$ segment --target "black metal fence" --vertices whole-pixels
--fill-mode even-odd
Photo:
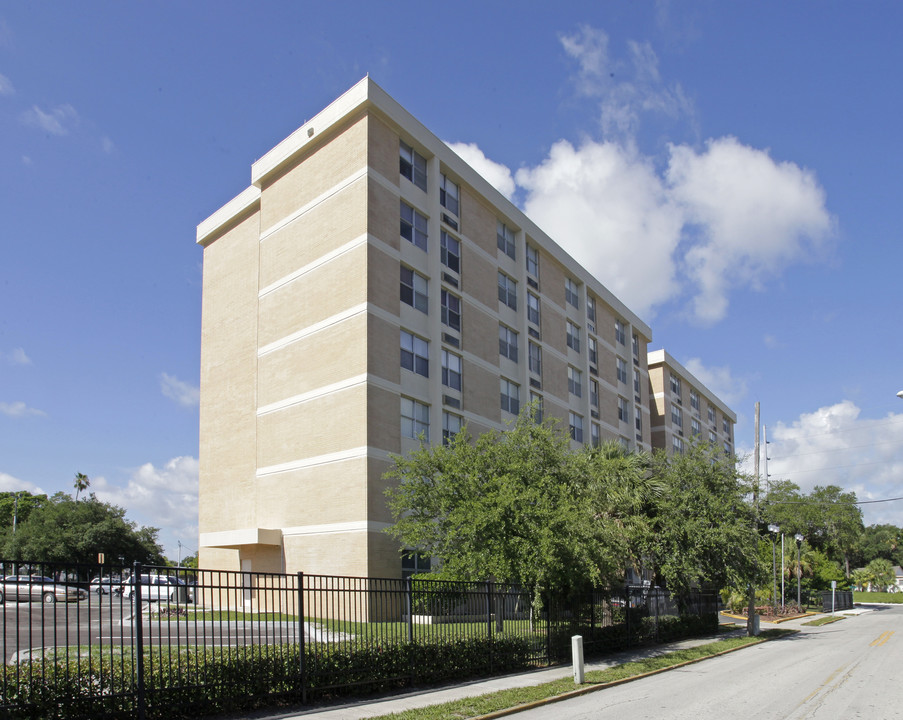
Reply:
[[[306,703],[327,697],[439,683],[549,665],[569,659],[571,635],[581,634],[588,657],[630,646],[715,631],[717,624],[717,597],[703,592],[681,600],[681,610],[661,588],[631,587],[558,595],[534,592],[503,584],[158,568],[2,563],[2,651],[5,665],[0,680],[0,717],[120,718],[187,717],[281,703]]]

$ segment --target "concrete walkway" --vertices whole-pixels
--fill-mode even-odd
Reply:
[[[474,681],[451,686],[412,691],[371,700],[364,700],[342,705],[332,705],[275,714],[250,714],[244,717],[260,720],[286,720],[315,718],[319,720],[357,720],[426,707],[464,698],[482,695],[505,689],[534,686],[554,680],[572,677],[571,665],[558,665],[550,668]],[[662,655],[676,650],[694,647],[727,637],[746,634],[744,623],[731,632],[708,637],[691,639],[652,647],[637,648],[612,655],[597,661],[587,662],[585,666],[586,671],[600,670],[632,661]],[[789,629],[801,629],[805,623],[820,615],[811,615],[776,623],[762,622],[761,630],[776,628]],[[836,615],[857,615],[870,610],[858,607],[844,612],[837,611]]]

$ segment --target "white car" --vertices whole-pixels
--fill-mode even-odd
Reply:
[[[91,580],[90,585],[90,590],[95,593],[100,595],[105,594],[121,594],[122,584],[120,579],[111,577],[98,577]]]
[[[140,593],[142,601],[165,601],[189,603],[194,601],[187,585],[182,579],[171,576],[161,575],[141,574],[140,579]],[[122,586],[122,596],[134,600],[136,593],[136,585],[135,578],[131,576]]]

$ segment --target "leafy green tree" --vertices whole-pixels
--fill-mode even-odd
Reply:
[[[856,495],[837,486],[817,486],[807,495],[801,494],[798,486],[789,482],[777,482],[772,484],[764,503],[762,513],[763,527],[770,523],[778,525],[786,538],[800,532],[810,545],[823,551],[832,559],[842,564],[848,576],[850,571],[850,563],[863,531],[862,514],[856,502]]]
[[[101,502],[92,494],[78,503],[65,493],[57,493],[44,504],[33,509],[26,520],[19,525],[15,534],[6,536],[2,549],[4,559],[43,562],[64,562],[95,563],[100,552],[108,558],[121,558],[127,563],[137,561],[162,565],[164,559],[156,537],[158,531],[154,528],[140,527],[125,518],[125,510],[116,506]]]
[[[486,432],[474,441],[461,431],[449,446],[422,447],[405,457],[396,457],[386,477],[394,486],[386,494],[396,524],[387,531],[404,545],[439,560],[447,577],[474,580],[492,578],[529,587],[536,597],[543,590],[567,592],[592,584],[603,586],[622,582],[629,557],[639,558],[635,512],[642,508],[650,484],[645,482],[646,461],[610,446],[574,453],[567,437],[554,422],[537,423],[526,410],[506,432]]]
[[[651,508],[651,533],[646,551],[653,564],[657,579],[679,598],[698,586],[744,589],[761,578],[763,571],[758,555],[758,537],[753,509],[745,500],[751,489],[750,479],[738,472],[735,460],[709,444],[695,443],[684,452],[672,455],[656,452],[650,472],[665,486]]]
[[[588,472],[589,507],[593,514],[593,519],[601,528],[605,526],[614,538],[600,538],[599,541],[617,545],[621,554],[621,570],[631,567],[638,573],[643,567],[650,538],[654,532],[652,517],[656,503],[660,501],[667,489],[662,479],[650,472],[651,458],[648,454],[628,451],[618,441],[609,441],[596,448],[588,447],[584,449],[582,459]]]
[[[48,502],[47,495],[34,495],[25,491],[17,492],[0,492],[0,539],[13,532],[14,519],[17,526],[26,520],[34,509],[42,506]]]
[[[862,512],[856,503],[857,499],[854,492],[845,492],[839,486],[830,485],[815,487],[808,497],[812,508],[817,512],[818,524],[813,530],[814,542],[821,541],[828,554],[843,565],[845,575],[849,577],[851,555],[863,531]]]
[[[832,581],[836,582],[839,589],[845,585],[845,575],[842,566],[836,561],[830,558],[821,550],[813,549],[811,552],[811,561],[813,565],[813,575],[811,583],[811,589],[821,591],[830,589]]]
[[[852,563],[859,567],[863,567],[877,558],[883,558],[895,565],[903,565],[903,530],[893,525],[887,524],[879,524],[865,527],[858,540],[854,549]]]

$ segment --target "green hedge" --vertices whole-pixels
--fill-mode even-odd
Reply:
[[[187,650],[144,658],[147,717],[173,720],[301,701],[299,650],[297,644],[220,650]],[[304,650],[308,697],[323,697],[376,692],[406,686],[472,678],[530,668],[531,651],[527,639],[514,637],[496,637],[491,641],[481,637],[426,643],[361,647],[348,644],[309,646]],[[133,658],[117,658],[112,673],[109,667],[88,673],[83,663],[73,660],[38,660],[0,669],[0,716],[14,720],[33,718],[52,720],[85,720],[103,717],[130,719],[137,715],[136,700],[132,694],[135,671]]]
[[[667,641],[717,631],[717,616],[659,619],[632,617],[629,638],[623,625],[593,628],[564,624],[547,635],[478,637],[396,645],[364,646],[354,643],[306,645],[304,660],[308,699],[364,694],[385,691],[411,685],[427,685],[519,671],[534,667],[537,654],[542,654],[549,639],[552,661],[570,658],[570,637],[581,633],[589,651],[604,652],[657,639]],[[214,650],[194,649],[162,654],[158,650],[144,657],[147,719],[173,720],[301,702],[299,646],[295,645],[264,645]],[[0,717],[16,720],[39,718],[43,720],[93,720],[100,717],[129,719],[138,715],[133,691],[134,659],[128,656],[105,662],[102,673],[96,664],[87,672],[84,660],[38,660],[0,668]]]

